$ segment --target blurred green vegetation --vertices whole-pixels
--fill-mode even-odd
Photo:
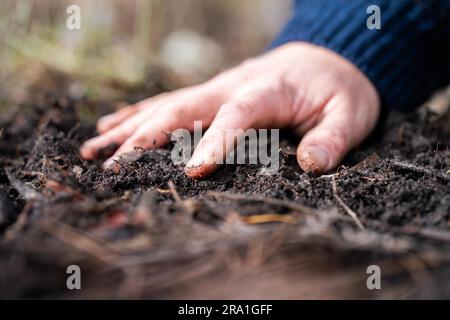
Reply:
[[[245,58],[259,53],[268,45],[288,16],[290,0],[124,0],[2,0],[0,4],[0,97],[4,104],[23,99],[32,90],[68,90],[71,94],[96,98],[124,99],[130,89],[142,87],[155,73],[172,74],[177,76],[168,80],[174,86],[194,83],[204,80],[220,70]],[[74,4],[81,8],[81,30],[70,30],[66,27],[67,7]]]

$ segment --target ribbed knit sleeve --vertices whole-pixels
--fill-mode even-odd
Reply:
[[[353,63],[366,74],[376,87],[381,97],[383,105],[392,110],[406,111],[416,107],[425,101],[432,92],[450,83],[450,0],[297,0],[293,17],[272,45],[274,47],[293,41],[307,41],[330,49],[338,53]],[[366,22],[370,14],[366,9],[371,5],[377,5],[381,10],[381,29],[368,29]]]

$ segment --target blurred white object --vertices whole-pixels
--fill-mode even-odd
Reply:
[[[165,40],[161,48],[161,59],[178,74],[190,81],[200,81],[218,70],[223,64],[224,58],[222,48],[218,43],[204,35],[188,30],[178,30],[169,34]]]
[[[450,104],[450,86],[449,86],[445,89],[443,89],[435,93],[425,105],[436,114],[439,116],[445,115],[449,112]]]

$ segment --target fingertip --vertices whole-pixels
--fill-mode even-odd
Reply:
[[[311,145],[313,146],[308,146],[300,149],[297,156],[297,159],[300,166],[304,171],[309,171],[315,174],[319,174],[329,170],[329,166],[330,160],[329,152],[323,147],[319,146]]]
[[[201,146],[199,145],[195,151],[192,157],[187,164],[185,168],[185,173],[190,177],[196,179],[201,179],[209,175],[214,172],[217,167],[217,162],[213,160],[214,158],[212,155],[204,151],[205,145]]]
[[[107,120],[98,119],[96,126],[96,131],[99,133],[103,133],[107,131],[110,127]]]
[[[115,160],[115,159],[111,157],[112,158],[109,158],[105,161],[103,162],[102,167],[102,168],[106,170],[106,169],[110,169],[113,164]]]
[[[194,166],[187,165],[184,170],[186,175],[190,177],[191,178],[198,180],[202,179],[208,176],[214,172],[216,170],[217,166],[213,164],[204,164],[200,165]]]
[[[195,179],[200,179],[203,177],[202,170],[201,171],[200,167],[186,166],[184,170],[185,174],[189,177]]]
[[[118,163],[116,158],[112,157],[108,159],[103,163],[102,167],[104,170],[108,170],[108,169],[117,174],[119,172],[120,168],[120,164]]]
[[[118,125],[136,112],[137,110],[136,108],[128,106],[129,107],[124,107],[113,113],[105,115],[101,117],[97,120],[96,129],[99,133],[103,133],[113,128]]]
[[[81,157],[87,160],[91,160],[95,158],[95,151],[91,146],[90,148],[87,144],[83,144],[80,148],[79,150]]]

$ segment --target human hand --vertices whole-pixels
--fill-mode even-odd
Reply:
[[[375,88],[369,80],[358,68],[341,56],[325,48],[302,42],[297,42],[284,45],[262,56],[248,60],[203,84],[166,93],[148,99],[101,118],[96,125],[100,135],[86,142],[81,148],[81,155],[88,160],[96,157],[98,150],[114,143],[121,145],[114,155],[105,162],[104,166],[109,167],[122,154],[133,150],[138,147],[146,149],[162,147],[169,139],[165,132],[171,132],[179,128],[194,130],[194,121],[201,121],[204,129],[209,128],[203,136],[185,170],[188,175],[194,178],[201,178],[213,172],[218,166],[214,152],[216,144],[224,144],[224,157],[235,145],[223,141],[226,129],[290,128],[302,138],[297,150],[297,159],[301,169],[321,173],[335,168],[349,150],[361,143],[374,127],[379,116],[380,102]]]

